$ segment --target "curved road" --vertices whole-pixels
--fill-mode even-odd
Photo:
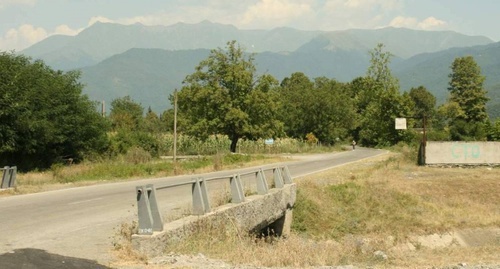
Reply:
[[[121,223],[137,220],[137,215],[135,189],[136,185],[153,184],[163,184],[190,179],[194,175],[185,175],[174,177],[151,179],[104,184],[53,191],[41,193],[0,198],[0,266],[2,261],[2,257],[25,249],[44,250],[53,254],[84,259],[95,260],[102,264],[107,264],[113,257],[111,253],[113,238]],[[300,156],[294,160],[280,164],[288,165],[292,177],[296,178],[332,168],[341,165],[386,153],[386,151],[359,148],[354,151],[336,153]],[[159,203],[163,211],[172,212],[179,209],[182,203],[186,203],[190,200],[189,189],[183,191],[168,189],[162,191]],[[198,175],[206,178],[223,176],[255,170],[255,167],[243,169],[202,174]],[[271,164],[263,167],[268,169],[279,164]]]

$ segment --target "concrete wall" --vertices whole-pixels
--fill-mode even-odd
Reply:
[[[484,164],[500,164],[500,142],[444,142],[428,141],[426,148],[426,156],[425,163],[430,165],[435,164],[471,164],[475,165]]]
[[[237,204],[228,204],[217,208],[213,211],[204,215],[198,216],[190,216],[165,224],[162,232],[156,232],[151,235],[133,235],[132,240],[133,248],[140,253],[150,257],[158,256],[164,253],[167,246],[190,235],[205,225],[219,225],[229,224],[237,226],[239,230],[246,231],[259,231],[267,227],[271,227],[275,229],[276,233],[286,236],[290,231],[290,227],[292,219],[292,211],[296,198],[296,183],[286,185],[280,189],[270,189],[268,194],[262,195],[254,195],[245,198],[245,202]]]

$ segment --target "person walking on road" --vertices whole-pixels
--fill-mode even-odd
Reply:
[[[352,150],[355,150],[356,143],[354,139],[352,142]]]

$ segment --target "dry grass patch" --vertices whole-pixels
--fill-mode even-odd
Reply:
[[[72,187],[84,186],[108,182],[130,180],[144,178],[165,177],[184,174],[214,172],[212,171],[223,169],[230,169],[255,166],[286,161],[290,160],[289,158],[280,156],[244,155],[244,157],[232,156],[223,156],[220,163],[216,166],[211,158],[200,158],[192,160],[180,160],[175,164],[169,160],[153,160],[147,163],[131,163],[118,160],[116,161],[105,161],[97,163],[84,162],[79,164],[65,165],[57,164],[52,166],[50,170],[39,172],[17,173],[16,187],[12,189],[1,191],[0,195],[26,194],[60,189]]]
[[[293,233],[288,239],[270,238],[259,238],[239,231],[228,221],[225,227],[208,225],[187,240],[171,246],[169,252],[191,254],[203,253],[211,258],[223,260],[232,264],[244,264],[259,267],[304,267],[346,265],[368,266],[376,268],[428,268],[432,266],[444,266],[455,265],[461,262],[469,264],[500,264],[500,241],[491,240],[483,245],[464,247],[453,241],[445,247],[424,247],[414,240],[420,236],[439,235],[458,230],[478,228],[484,229],[500,227],[500,180],[500,169],[481,167],[468,169],[419,167],[408,161],[400,154],[391,153],[386,155],[368,159],[296,180],[298,187],[298,197],[294,210]]]

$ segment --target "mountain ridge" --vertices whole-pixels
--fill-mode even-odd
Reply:
[[[232,25],[204,21],[195,24],[179,23],[167,26],[123,25],[111,23],[96,23],[75,36],[52,36],[20,52],[35,59],[41,59],[54,69],[69,70],[78,69],[82,71],[81,81],[86,85],[84,91],[91,99],[106,102],[127,95],[158,112],[169,107],[165,100],[175,88],[180,88],[185,77],[194,72],[194,68],[214,49],[225,47],[228,41],[235,40],[247,53],[254,53],[258,74],[268,73],[280,80],[296,72],[302,72],[311,78],[323,76],[346,82],[365,74],[370,60],[370,51],[379,43],[384,43],[384,50],[394,54],[391,66],[393,72],[400,80],[402,90],[408,90],[412,87],[425,86],[442,102],[447,98],[446,83],[453,58],[469,53],[479,57],[479,51],[491,48],[487,55],[492,63],[479,59],[478,64],[487,66],[483,68],[487,76],[487,86],[496,89],[499,66],[496,66],[500,53],[492,40],[482,36],[469,36],[451,31],[424,31],[389,27],[372,30],[354,29],[335,31],[307,31],[286,27],[280,27],[269,30],[241,30]],[[492,100],[497,99],[494,91]]]

